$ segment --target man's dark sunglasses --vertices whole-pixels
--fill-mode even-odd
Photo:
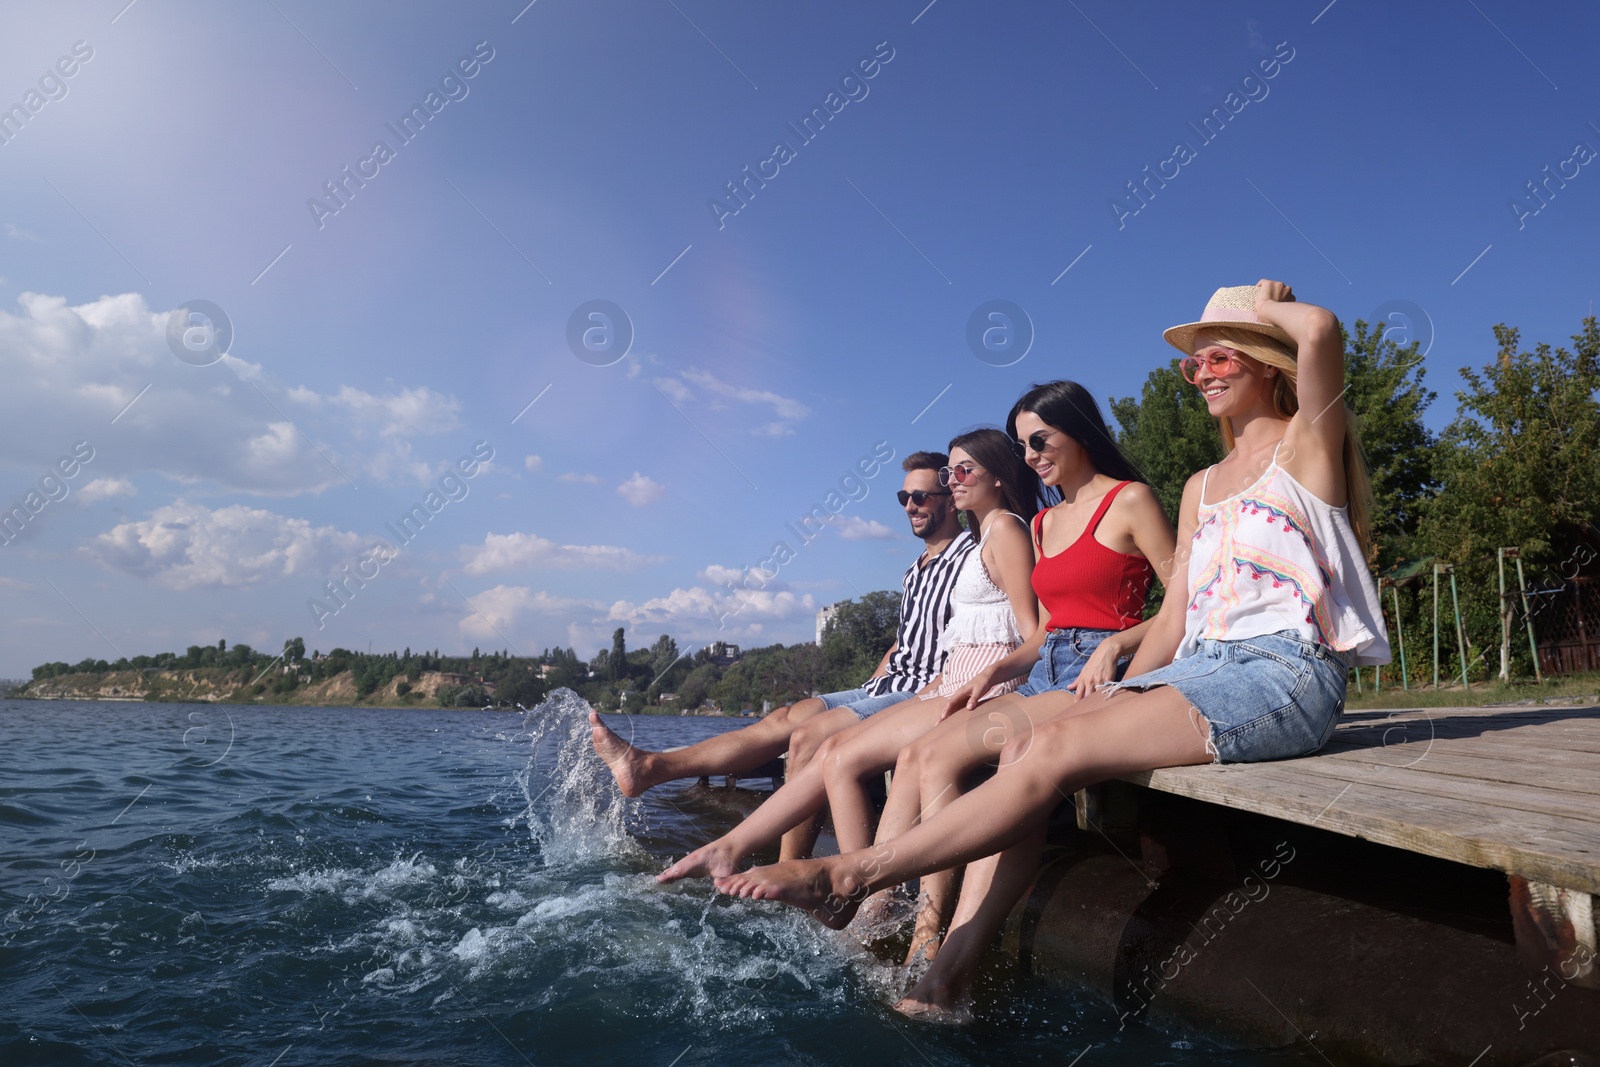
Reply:
[[[951,495],[949,489],[940,489],[942,490],[926,491],[921,490],[909,491],[902,490],[897,493],[897,499],[903,508],[908,501],[912,501],[919,507],[925,505],[930,497],[938,495]]]

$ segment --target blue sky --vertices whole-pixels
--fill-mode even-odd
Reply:
[[[1224,5],[931,3],[746,5],[707,0],[413,4],[107,2],[19,6],[0,45],[0,130],[0,506],[29,512],[0,554],[0,675],[21,676],[42,660],[146,654],[224,638],[272,650],[298,634],[313,648],[600,648],[619,624],[636,646],[669,631],[684,645],[809,640],[819,605],[891,586],[917,549],[894,502],[899,463],[854,482],[846,477],[875,454],[939,447],[959,430],[999,420],[1028,383],[1072,376],[1102,397],[1135,395],[1148,369],[1169,357],[1160,329],[1195,317],[1213,288],[1275,276],[1350,321],[1398,306],[1432,339],[1426,363],[1439,426],[1453,413],[1458,368],[1491,358],[1495,322],[1521,326],[1526,341],[1565,342],[1593,302],[1600,110],[1592,56],[1600,11],[1575,2],[1528,10],[1500,0],[1395,7],[1354,0]],[[969,317],[992,299],[1021,307],[1035,335],[1026,356],[980,359],[967,342]],[[199,300],[222,309],[232,344],[179,359],[167,342],[168,318]],[[574,354],[568,320],[596,299],[623,310],[632,346]],[[806,544],[787,525],[816,505],[838,515]],[[338,604],[322,588],[346,568],[373,576]],[[430,517],[405,545],[385,526],[419,505]],[[39,488],[82,441],[94,458]],[[782,540],[792,552],[769,578],[750,576]],[[407,141],[394,130],[415,104],[427,118]],[[741,206],[725,185],[764,172]],[[1525,189],[1551,169],[1542,205]]]

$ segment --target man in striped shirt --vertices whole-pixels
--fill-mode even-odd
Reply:
[[[916,452],[903,460],[904,482],[898,497],[915,535],[924,542],[924,551],[904,574],[897,637],[872,676],[859,688],[800,700],[775,710],[759,722],[682,749],[655,753],[634,747],[604,725],[597,711],[590,714],[595,750],[611,770],[623,794],[634,797],[663,782],[682,778],[746,773],[788,750],[788,773],[799,771],[825,739],[877,712],[909,698],[940,673],[939,638],[952,613],[951,592],[962,564],[977,542],[961,528],[948,490],[938,484],[938,469],[949,464],[943,453]],[[801,826],[784,837],[784,858],[809,852],[811,833]]]

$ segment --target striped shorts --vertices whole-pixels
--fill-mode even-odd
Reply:
[[[973,679],[980,671],[1008,655],[1017,646],[1001,643],[988,644],[957,644],[947,651],[939,689],[922,697],[925,700],[948,697]],[[1024,679],[1019,677],[992,687],[981,699],[987,700],[1013,691]]]

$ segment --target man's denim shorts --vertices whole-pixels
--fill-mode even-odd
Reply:
[[[853,690],[824,694],[819,697],[827,709],[831,709],[843,706],[849,708],[859,719],[863,720],[880,711],[909,699],[915,694],[911,692],[895,691],[876,696],[871,694],[867,688],[862,687]]]
[[[1014,691],[1018,696],[1029,697],[1047,692],[1064,690],[1075,682],[1079,674],[1100,643],[1117,631],[1072,628],[1050,630],[1040,652],[1040,659],[1034,666],[1027,679]]]
[[[1250,762],[1291,758],[1316,752],[1328,741],[1343,711],[1349,667],[1346,657],[1320,644],[1306,641],[1291,630],[1234,640],[1202,640],[1196,652],[1159,669],[1122,682],[1116,687],[1142,690],[1165,684],[1179,691],[1210,725],[1207,749],[1220,762]]]

